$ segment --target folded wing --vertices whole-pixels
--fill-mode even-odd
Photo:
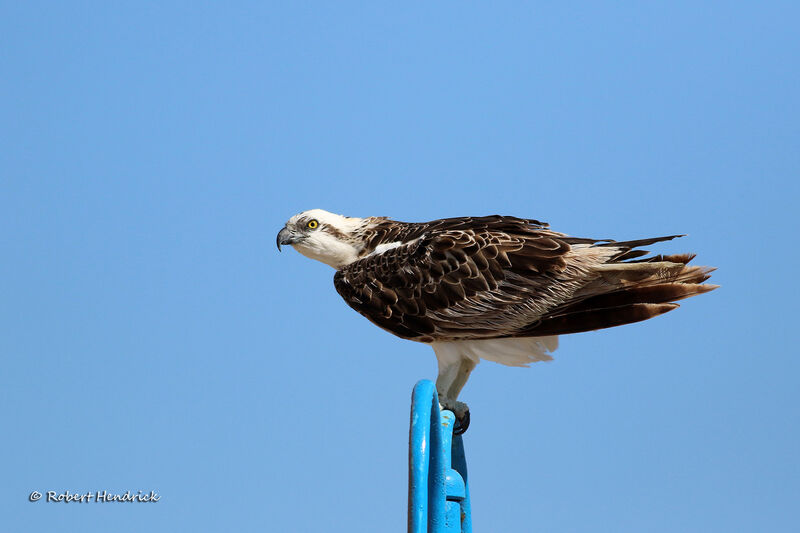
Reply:
[[[405,242],[354,262],[337,272],[334,278],[336,289],[349,305],[377,325],[401,337],[425,342],[514,337],[537,337],[599,329],[647,319],[675,308],[674,301],[712,290],[716,286],[703,284],[713,268],[688,266],[691,254],[640,258],[648,252],[635,248],[671,239],[676,236],[620,242],[576,238],[548,230],[540,222],[506,217],[486,217],[481,219],[451,219],[449,224],[420,225],[413,231],[396,231],[385,239],[406,238]]]

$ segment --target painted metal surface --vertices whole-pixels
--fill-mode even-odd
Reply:
[[[435,385],[430,380],[421,380],[413,387],[409,439],[409,466],[408,533],[471,533],[471,513],[466,464],[462,435],[453,435],[455,417],[451,411],[440,411]]]

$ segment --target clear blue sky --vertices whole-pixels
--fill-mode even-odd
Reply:
[[[441,2],[400,6],[373,2],[5,2],[0,6],[0,421],[0,530],[33,532],[248,531],[348,532],[405,531],[408,403],[415,381],[436,376],[431,348],[393,338],[350,310],[333,289],[331,269],[288,250],[278,254],[274,236],[291,214],[316,207],[353,216],[386,215],[411,222],[456,215],[508,214],[539,218],[572,235],[626,239],[685,232],[690,236],[655,248],[660,252],[697,251],[699,264],[717,265],[720,291],[686,301],[681,309],[646,323],[563,338],[555,361],[521,370],[482,362],[462,394],[472,409],[472,426],[466,436],[476,532],[790,532],[800,523],[800,362],[796,345],[800,140],[800,10],[796,2],[492,3]],[[156,504],[58,504],[26,501],[31,491],[159,491]]]

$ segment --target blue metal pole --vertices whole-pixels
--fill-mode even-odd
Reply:
[[[453,436],[455,418],[451,411],[440,411],[435,386],[431,381],[423,380],[416,385],[412,394],[412,403],[409,440],[409,494],[408,533],[471,533],[470,507],[463,442],[460,435]]]
[[[430,460],[431,428],[432,417],[439,417],[437,412],[434,416],[432,403],[436,393],[435,387],[431,381],[419,381],[412,392],[412,401],[409,442],[409,496],[408,529],[410,533],[427,533],[428,515],[428,484]]]
[[[461,528],[461,533],[472,533],[471,516],[471,509],[467,468],[462,435],[454,435],[452,449],[452,464],[453,468],[461,477],[463,481],[463,498],[460,502]]]

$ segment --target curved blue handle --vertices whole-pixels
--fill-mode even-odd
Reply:
[[[471,533],[471,514],[466,463],[461,435],[453,435],[454,415],[449,411],[440,411],[435,385],[430,380],[421,380],[415,385],[412,396],[409,442],[409,492],[408,533]]]

